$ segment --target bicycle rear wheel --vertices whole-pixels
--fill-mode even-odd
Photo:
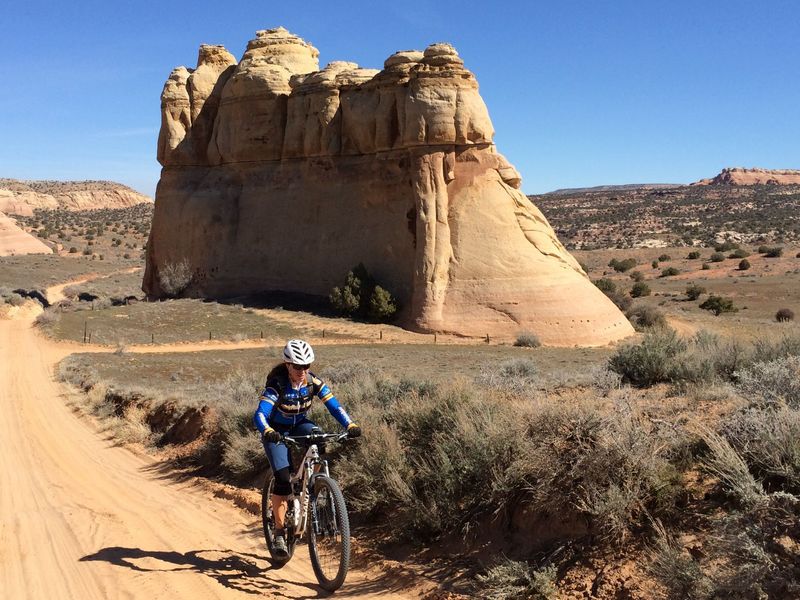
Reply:
[[[274,522],[270,500],[274,485],[274,478],[271,468],[267,474],[262,491],[262,524],[265,538],[270,555],[274,566],[279,567],[287,563],[292,557],[296,543],[296,539],[293,528],[286,528],[286,539],[288,552],[288,556],[276,556],[274,549]]]
[[[310,503],[309,549],[312,566],[321,587],[327,591],[335,591],[343,584],[349,568],[350,554],[350,537],[349,520],[343,495],[336,481],[327,476],[319,475],[314,479],[314,493]]]

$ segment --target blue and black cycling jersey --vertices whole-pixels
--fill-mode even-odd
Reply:
[[[289,429],[295,425],[306,420],[306,415],[311,406],[314,396],[318,397],[341,426],[345,428],[353,421],[333,394],[328,386],[310,372],[307,372],[305,382],[296,390],[292,386],[285,368],[273,370],[268,377],[265,387],[259,397],[259,404],[254,416],[254,422],[259,431],[263,433],[267,426],[283,431]]]

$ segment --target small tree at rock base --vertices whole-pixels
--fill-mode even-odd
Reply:
[[[717,316],[723,313],[732,312],[738,312],[738,308],[735,307],[731,299],[712,295],[707,300],[700,304],[699,308],[713,312]]]
[[[334,287],[329,296],[329,300],[334,309],[342,315],[361,318],[376,322],[385,322],[391,319],[397,311],[397,303],[388,291],[376,284],[374,278],[370,276],[364,264],[360,263],[347,274],[343,287]]]

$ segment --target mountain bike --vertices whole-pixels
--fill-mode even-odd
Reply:
[[[312,566],[320,586],[327,591],[335,591],[343,584],[349,568],[350,556],[350,536],[349,519],[343,495],[338,484],[330,475],[327,461],[320,458],[320,445],[330,442],[342,442],[348,438],[347,433],[324,433],[320,431],[304,436],[282,436],[282,441],[291,447],[305,449],[305,454],[297,470],[291,477],[292,493],[288,498],[288,508],[285,520],[285,527],[288,556],[277,556],[274,550],[274,523],[271,502],[274,479],[271,469],[266,478],[262,493],[262,521],[265,538],[274,566],[281,566],[290,560],[293,555],[296,544],[306,532]]]

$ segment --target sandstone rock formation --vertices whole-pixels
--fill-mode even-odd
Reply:
[[[0,211],[0,256],[31,254],[49,254],[53,252],[51,248],[35,237],[26,232],[17,225],[15,221],[4,214]]]
[[[175,68],[164,86],[158,156],[163,168],[157,192],[143,288],[151,296],[160,297],[159,269],[187,260],[194,272],[187,295],[220,298],[276,290],[326,296],[359,261],[401,301],[403,324],[415,330],[510,338],[525,330],[537,334],[544,343],[556,345],[603,345],[633,333],[629,322],[591,282],[560,243],[542,213],[520,192],[521,176],[493,146],[493,127],[475,78],[450,44],[433,44],[424,51],[399,51],[388,58],[380,71],[336,61],[319,70],[316,48],[281,28],[258,32],[237,65],[221,47],[201,46],[197,69]]]
[[[0,179],[0,212],[10,215],[31,216],[35,209],[58,209],[74,211],[107,208],[125,208],[139,203],[152,201],[149,197],[141,194],[121,184],[105,181],[22,181],[11,179]]]
[[[800,170],[775,170],[755,168],[750,169],[746,168],[734,167],[736,168],[724,168],[715,178],[701,180],[691,185],[751,185],[762,184],[779,185],[800,184]]]

